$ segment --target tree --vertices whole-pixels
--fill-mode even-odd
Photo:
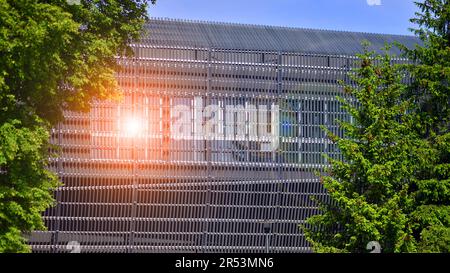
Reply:
[[[348,99],[339,98],[342,106],[354,120],[352,122],[338,121],[344,132],[344,137],[340,137],[325,128],[328,138],[337,145],[341,152],[344,160],[329,158],[330,166],[326,173],[318,174],[329,195],[328,200],[317,200],[322,213],[309,218],[304,228],[306,237],[316,252],[367,252],[366,245],[373,240],[379,242],[384,252],[407,252],[416,250],[416,242],[413,235],[413,227],[410,223],[410,213],[414,208],[414,199],[410,194],[409,187],[419,166],[426,165],[429,155],[417,133],[412,128],[416,121],[416,116],[412,111],[413,105],[411,101],[403,98],[406,87],[402,82],[404,75],[399,67],[393,64],[387,50],[383,56],[368,52],[366,43],[364,54],[358,54],[361,66],[350,74],[353,84],[344,84],[344,92],[350,95]]]
[[[423,45],[410,49],[400,45],[406,55],[413,63],[406,66],[413,80],[406,93],[417,105],[415,112],[421,117],[415,128],[425,142],[429,153],[432,155],[428,164],[423,166],[417,173],[416,178],[410,189],[415,201],[415,210],[412,214],[413,231],[415,239],[419,242],[418,250],[422,252],[450,252],[450,117],[450,4],[448,0],[426,0],[421,3],[415,2],[420,11],[416,13],[416,17],[410,20],[419,26],[412,31],[423,41]]]
[[[129,56],[132,52],[128,44],[139,37],[143,24],[147,18],[147,6],[156,0],[85,0],[77,1],[55,0],[0,0],[0,207],[0,252],[25,252],[29,251],[22,233],[44,228],[41,213],[54,203],[52,192],[59,184],[56,175],[48,170],[50,128],[63,119],[63,110],[88,111],[93,99],[118,98],[120,94],[114,74],[117,69],[116,56],[123,54]]]

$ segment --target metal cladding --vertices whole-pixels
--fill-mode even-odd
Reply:
[[[228,23],[215,23],[200,21],[193,21],[166,19],[153,19],[147,26],[148,33],[143,36],[142,43],[155,46],[169,46],[203,48],[210,48],[232,50],[248,50],[278,52],[290,52],[314,54],[345,55],[353,56],[362,50],[361,41],[366,40],[372,44],[372,49],[379,51],[388,43],[398,42],[412,48],[416,44],[420,43],[419,39],[410,36],[398,35],[389,35],[366,33],[309,29],[256,25],[248,25]],[[400,51],[395,47],[391,49],[391,54],[400,55]]]
[[[348,82],[347,72],[358,64],[354,54],[361,51],[361,40],[368,40],[376,48],[383,47],[385,42],[397,41],[411,47],[418,42],[414,37],[316,30],[158,19],[150,20],[142,40],[132,44],[136,54],[133,58],[118,58],[121,68],[116,76],[124,94],[122,101],[95,101],[89,113],[65,112],[66,120],[53,129],[51,141],[61,147],[60,157],[52,159],[51,169],[58,173],[65,185],[56,190],[57,206],[44,212],[44,218],[49,231],[34,231],[28,240],[34,252],[70,252],[79,247],[81,252],[304,252],[310,248],[299,227],[307,218],[319,212],[311,196],[323,200],[329,198],[313,172],[328,166],[324,154],[335,158],[340,156],[336,146],[326,138],[321,126],[325,126],[337,134],[342,135],[336,120],[350,120],[341,108],[335,96],[345,97],[338,84],[339,79]]]

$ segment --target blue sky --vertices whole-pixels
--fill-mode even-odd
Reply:
[[[150,7],[150,17],[160,17],[241,23],[311,28],[341,30],[378,33],[410,35],[408,28],[412,26],[409,22],[409,18],[413,17],[417,9],[412,0],[157,0],[157,5]]]

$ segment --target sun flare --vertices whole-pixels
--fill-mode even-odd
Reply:
[[[136,136],[141,132],[141,125],[139,119],[135,118],[128,118],[127,120],[126,118],[124,125],[125,133],[129,136],[135,137]]]

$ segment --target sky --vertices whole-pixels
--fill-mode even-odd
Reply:
[[[157,4],[149,8],[150,17],[156,17],[238,23],[322,29],[364,32],[389,34],[412,35],[408,28],[414,27],[409,21],[417,10],[413,0],[157,0]]]

